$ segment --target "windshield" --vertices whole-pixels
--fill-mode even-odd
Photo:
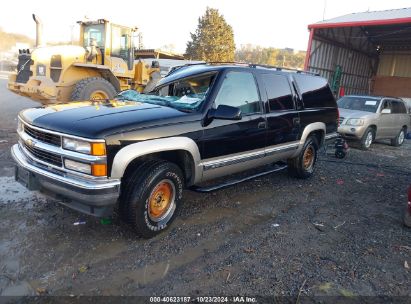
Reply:
[[[337,101],[338,107],[343,109],[347,109],[361,111],[371,112],[376,113],[377,110],[380,103],[380,99],[378,98],[366,97],[343,97]]]
[[[104,24],[97,24],[93,25],[90,25],[84,26],[83,43],[83,47],[87,47],[91,45],[91,41],[94,40],[96,41],[96,45],[101,48],[104,48]]]
[[[197,111],[206,98],[211,86],[214,75],[202,75],[178,80],[172,83],[157,88],[152,92],[148,94],[141,94],[137,91],[131,90],[124,91],[118,94],[116,98],[118,100],[128,100],[160,105],[175,108],[184,111]]]

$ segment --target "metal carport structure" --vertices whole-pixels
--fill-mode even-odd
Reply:
[[[319,74],[327,78],[332,86],[337,96],[341,94],[343,89],[345,94],[362,94],[385,95],[411,98],[411,8],[405,8],[383,11],[375,11],[350,14],[308,25],[309,33],[309,39],[305,64],[305,69]]]

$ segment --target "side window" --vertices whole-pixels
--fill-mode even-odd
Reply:
[[[215,107],[218,107],[218,105],[227,105],[240,108],[243,114],[248,114],[257,113],[261,112],[259,100],[260,100],[256,84],[254,77],[252,73],[244,72],[231,72],[227,73],[220,89],[215,100]]]
[[[270,74],[263,74],[262,77],[265,88],[268,96],[269,106],[270,112],[274,111],[294,109],[294,105],[293,98],[289,83],[286,77],[280,75]]]
[[[402,114],[406,113],[406,110],[404,104],[401,102],[393,100],[392,102],[391,100],[392,108],[392,113],[397,114]]]
[[[392,110],[391,102],[388,100],[384,100],[384,103],[382,105],[381,110],[386,109],[391,109],[391,113],[393,113],[393,108]]]
[[[123,60],[127,60],[128,56],[128,52],[130,47],[129,44],[129,39],[128,30],[125,28],[114,26],[112,28],[112,39],[111,48],[112,46],[111,55],[114,57],[119,57],[125,59]]]
[[[329,107],[336,107],[336,103],[333,95],[329,86],[327,82],[324,78],[317,76],[306,75],[300,74],[295,74],[294,77],[301,92],[303,100],[304,106],[306,108]]]

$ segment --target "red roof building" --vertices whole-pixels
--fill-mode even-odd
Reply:
[[[305,69],[317,73],[328,78],[337,96],[342,86],[346,94],[384,95],[411,98],[411,8],[405,8],[382,11],[375,11],[350,14],[308,25],[310,34],[305,62]]]

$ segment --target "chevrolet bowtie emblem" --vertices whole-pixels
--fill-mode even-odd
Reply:
[[[36,142],[31,139],[27,139],[26,141],[25,139],[25,144],[30,147],[34,147],[36,144]]]

